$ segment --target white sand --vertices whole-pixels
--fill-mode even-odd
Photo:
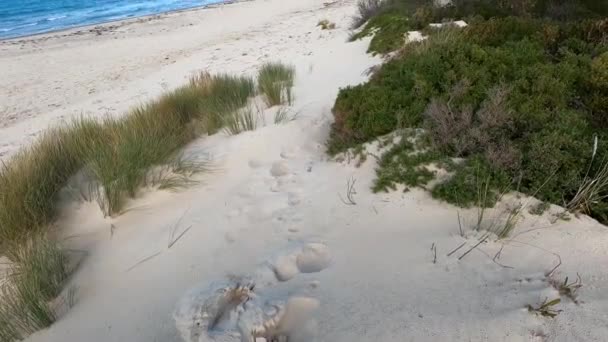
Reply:
[[[421,190],[383,194],[370,193],[376,163],[371,155],[364,164],[329,161],[323,150],[332,119],[331,109],[339,87],[365,81],[364,71],[381,61],[365,54],[368,41],[347,43],[349,18],[354,12],[354,1],[341,1],[326,7],[318,0],[260,0],[209,10],[185,12],[150,21],[125,25],[101,35],[68,36],[1,46],[2,89],[1,142],[7,155],[49,125],[82,112],[90,115],[119,114],[128,107],[183,82],[193,70],[203,70],[253,73],[264,60],[280,60],[297,65],[295,121],[282,125],[272,125],[270,108],[266,127],[236,136],[217,135],[194,142],[186,152],[212,157],[217,170],[200,178],[203,183],[178,193],[150,191],[130,203],[131,210],[117,218],[104,218],[95,203],[67,204],[57,225],[70,246],[87,254],[69,285],[78,288],[76,305],[53,326],[30,337],[27,341],[181,341],[239,341],[238,330],[254,328],[267,315],[275,317],[273,328],[292,334],[290,341],[600,341],[608,340],[608,301],[607,297],[608,229],[587,217],[552,223],[550,213],[540,217],[525,212],[510,240],[485,242],[458,261],[482,234],[471,231],[475,210],[460,210],[465,237],[460,236],[456,208],[436,202]],[[525,308],[560,296],[544,276],[562,259],[552,278],[560,280],[580,274],[584,283],[576,304],[564,296],[556,309],[564,310],[554,320],[532,314]],[[204,328],[214,324],[202,314],[219,311],[224,288],[235,285],[238,278],[241,285],[255,284],[250,301],[221,317],[210,336]],[[348,178],[356,179],[355,206],[343,203]],[[319,19],[336,21],[338,29],[324,32],[315,27]],[[464,242],[465,246],[450,256],[445,255]],[[169,242],[188,230],[170,249]]]

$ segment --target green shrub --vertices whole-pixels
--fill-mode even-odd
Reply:
[[[384,4],[384,0],[358,0],[357,5],[357,15],[353,19],[351,26],[352,30],[360,27],[371,18],[378,14],[383,8]]]
[[[594,58],[591,64],[590,76],[588,87],[589,94],[587,100],[587,104],[592,114],[595,123],[605,128],[608,127],[608,52],[606,52]]]
[[[394,146],[387,152],[380,159],[377,171],[377,177],[371,189],[376,192],[381,191],[395,190],[397,184],[402,184],[408,187],[424,187],[428,182],[434,178],[435,172],[430,169],[431,164],[451,165],[450,161],[437,151],[431,148],[427,143],[426,135],[422,135],[412,136],[404,135],[399,143]]]
[[[403,46],[404,41],[403,36],[408,30],[426,30],[429,24],[455,20],[465,20],[471,24],[488,19],[502,19],[508,17],[517,17],[518,19],[508,23],[500,21],[500,27],[484,27],[495,32],[494,38],[502,39],[517,36],[533,28],[540,22],[528,20],[533,18],[580,24],[583,19],[591,19],[597,21],[608,16],[608,2],[599,0],[453,0],[443,6],[437,6],[432,0],[387,0],[382,2],[366,0],[359,0],[360,13],[366,13],[355,17],[354,26],[358,27],[367,22],[366,27],[359,33],[352,35],[351,40],[374,34],[368,52],[384,54],[398,49]],[[605,36],[608,32],[600,26],[595,28],[595,33]],[[555,31],[544,32],[549,43]]]
[[[461,205],[471,205],[477,197],[476,180],[480,177],[490,179],[489,190],[495,195],[509,188],[532,194],[544,201],[564,205],[575,196],[587,172],[592,176],[600,171],[597,163],[591,163],[592,156],[602,159],[607,153],[608,133],[605,128],[608,93],[608,54],[606,50],[608,26],[604,20],[565,22],[517,17],[507,17],[475,21],[465,29],[446,29],[433,33],[427,41],[411,44],[375,72],[367,83],[341,90],[333,109],[335,119],[328,144],[328,152],[334,154],[404,127],[425,128],[431,142],[431,148],[414,159],[407,143],[392,150],[380,162],[375,190],[393,188],[396,182],[411,186],[426,184],[433,177],[418,165],[451,157],[466,157],[466,162],[454,168],[452,178],[436,186],[432,192],[435,197]],[[594,201],[594,206],[584,211],[604,221],[608,216],[608,202]],[[599,139],[593,156],[595,134]]]
[[[392,12],[387,12],[375,16],[367,23],[362,31],[352,36],[351,39],[356,40],[368,36],[373,36],[367,52],[374,53],[385,54],[398,49],[404,44],[406,36],[405,35],[411,28],[410,19],[406,16],[400,14],[396,14]]]
[[[395,9],[404,14],[410,14],[423,11],[428,12],[420,18],[427,18],[422,24],[427,24],[431,22],[439,22],[445,19],[464,19],[472,16],[476,16],[486,19],[513,16],[519,16],[527,18],[547,18],[560,21],[579,20],[587,18],[597,19],[608,16],[608,4],[601,0],[453,0],[445,6],[435,6],[433,1],[389,0],[384,4],[384,9]]]
[[[447,180],[436,185],[432,190],[433,197],[463,207],[469,207],[473,205],[484,207],[493,207],[502,194],[511,188],[511,180],[508,174],[494,169],[490,166],[488,162],[481,157],[476,156],[468,159],[463,163],[454,166],[453,171],[453,175]],[[479,195],[483,192],[483,196]]]

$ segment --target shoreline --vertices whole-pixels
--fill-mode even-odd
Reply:
[[[43,39],[47,40],[51,38],[58,38],[97,32],[105,32],[111,29],[118,28],[133,24],[147,22],[154,20],[166,18],[168,16],[188,12],[195,12],[218,8],[228,5],[232,5],[245,2],[250,2],[256,0],[227,0],[221,2],[205,5],[172,10],[157,13],[118,19],[109,20],[105,21],[55,29],[53,30],[14,37],[0,38],[0,45],[7,44],[20,44]]]
[[[106,116],[121,116],[130,109],[184,83],[192,73],[203,70],[251,75],[261,60],[276,60],[284,48],[297,49],[299,54],[305,56],[310,52],[306,44],[293,45],[291,40],[312,44],[311,34],[322,13],[344,3],[321,0],[308,0],[284,2],[280,0],[239,0],[196,8],[84,27],[0,41],[0,66],[3,77],[0,82],[0,160],[6,160],[22,146],[32,143],[45,129],[59,125],[79,116],[101,117]],[[289,26],[276,21],[291,22],[294,14],[306,17],[314,16],[314,24],[295,33],[289,33]]]

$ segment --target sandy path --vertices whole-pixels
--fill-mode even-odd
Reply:
[[[553,222],[551,214],[560,210],[556,207],[542,217],[524,214],[511,240],[485,242],[461,260],[463,253],[477,243],[480,234],[471,230],[475,210],[459,210],[464,222],[464,237],[459,234],[456,208],[436,202],[420,190],[375,195],[369,191],[377,164],[371,155],[363,165],[328,160],[324,146],[332,119],[331,108],[339,88],[365,81],[364,71],[380,61],[365,54],[368,41],[345,43],[355,1],[342,1],[326,8],[321,1],[257,1],[214,10],[189,12],[119,28],[132,31],[107,36],[54,38],[42,43],[54,47],[46,52],[62,56],[75,65],[63,79],[60,67],[39,81],[46,85],[51,79],[95,86],[95,94],[77,86],[55,89],[37,85],[35,70],[11,71],[13,82],[2,80],[3,87],[30,84],[32,88],[20,89],[13,95],[27,100],[38,92],[47,94],[29,107],[33,118],[22,117],[1,130],[6,152],[26,142],[25,134],[34,134],[48,125],[84,111],[97,116],[106,106],[112,114],[182,82],[191,71],[206,68],[217,71],[253,73],[263,60],[289,61],[297,66],[296,101],[290,112],[299,114],[294,121],[277,126],[271,122],[275,108],[267,110],[266,126],[233,137],[219,134],[193,142],[185,153],[211,157],[216,171],[202,176],[200,184],[178,193],[153,191],[129,203],[132,210],[115,218],[104,218],[95,203],[67,202],[57,225],[67,244],[86,256],[69,285],[77,289],[75,306],[50,328],[31,336],[27,341],[130,341],[240,341],[234,321],[256,322],[275,305],[290,308],[292,341],[605,341],[608,334],[608,278],[604,269],[608,262],[608,229],[587,218]],[[236,276],[256,282],[252,297],[242,313],[224,317],[210,335],[199,327],[206,325],[199,313],[216,289],[233,283]],[[529,313],[525,307],[559,295],[543,275],[557,265],[561,256],[562,264],[553,276],[560,280],[582,274],[584,285],[576,303],[564,297],[557,309],[564,310],[553,320]],[[29,53],[20,54],[18,46],[4,47],[6,54],[29,60],[32,65],[45,65],[44,55],[28,45]],[[346,181],[356,179],[355,205],[344,204]],[[337,30],[321,31],[315,23],[326,18],[337,23]],[[64,110],[44,111],[54,101],[67,101]],[[78,58],[75,49],[89,52],[85,64],[74,63]],[[168,243],[180,232],[187,233],[170,248]],[[295,296],[308,305],[288,306]],[[447,257],[449,251],[464,243],[463,249]],[[229,18],[231,31],[221,32]],[[205,17],[191,27],[185,23]],[[437,246],[436,262],[430,246]]]

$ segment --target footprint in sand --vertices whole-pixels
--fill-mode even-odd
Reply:
[[[262,166],[263,164],[263,162],[259,160],[255,159],[250,159],[248,163],[249,167],[253,169],[256,169]]]
[[[274,163],[273,164],[270,171],[271,175],[276,178],[285,176],[291,173],[288,165],[285,161],[279,161]]]
[[[296,259],[297,266],[301,273],[314,273],[319,272],[328,267],[331,261],[331,255],[329,249],[326,245],[319,243],[310,243],[303,247],[302,251],[298,255]]]
[[[309,243],[292,253],[277,257],[274,262],[271,262],[271,266],[275,275],[279,281],[286,281],[294,277],[300,273],[314,273],[319,272],[328,267],[331,262],[331,254],[328,247],[321,243]]]
[[[292,206],[296,206],[301,203],[301,196],[299,192],[289,192],[288,195],[288,205],[294,207]]]
[[[176,325],[184,341],[189,342],[218,341],[237,341],[244,342],[297,341],[306,342],[314,340],[316,333],[316,323],[313,317],[320,304],[317,299],[305,296],[294,296],[284,299],[285,291],[276,290],[277,281],[286,282],[301,273],[319,272],[329,266],[331,259],[329,248],[322,243],[308,243],[259,267],[252,277],[242,278],[233,277],[222,283],[212,283],[206,288],[198,288],[191,291],[181,299],[174,314]],[[314,280],[308,283],[308,288],[317,289],[320,283]]]

